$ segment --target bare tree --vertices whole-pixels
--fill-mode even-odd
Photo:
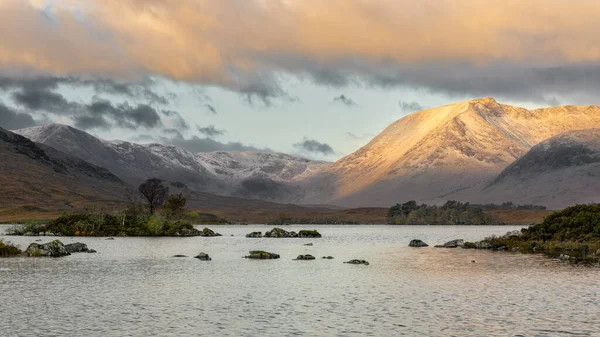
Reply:
[[[150,214],[153,215],[157,207],[160,207],[164,202],[168,194],[168,187],[162,186],[162,180],[156,178],[152,178],[147,180],[138,187],[140,194],[147,204]]]

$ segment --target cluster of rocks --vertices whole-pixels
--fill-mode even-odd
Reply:
[[[253,232],[246,235],[246,237],[251,238],[259,238],[263,237],[268,238],[321,238],[322,236],[318,231],[314,230],[301,230],[297,233],[293,231],[287,231],[280,228],[273,228],[273,229],[264,233],[264,235],[260,232]]]
[[[313,255],[307,254],[305,255],[298,255],[296,259],[293,260],[315,260],[315,257]]]
[[[50,242],[42,244],[35,243],[31,243],[28,247],[25,252],[26,255],[32,257],[59,257],[71,255],[73,253],[96,253],[96,251],[88,248],[86,244],[80,243],[74,243],[65,245],[59,240],[55,240]]]
[[[365,260],[354,259],[343,263],[348,264],[352,264],[361,265],[359,264],[365,265],[369,265],[369,262]]]

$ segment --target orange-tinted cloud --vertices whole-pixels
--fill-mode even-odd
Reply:
[[[56,0],[53,8],[44,10],[44,0],[0,0],[0,66],[6,71],[28,71],[95,76],[99,74],[128,79],[143,75],[159,75],[181,80],[225,86],[240,90],[266,71],[305,72],[308,63],[312,67],[331,67],[340,62],[340,68],[351,59],[353,70],[361,71],[361,64],[387,64],[407,66],[424,66],[428,64],[453,63],[484,65],[499,62],[531,64],[566,64],[595,62],[600,60],[600,45],[598,40],[600,1],[528,0],[437,0],[425,1],[403,0],[201,0]]]

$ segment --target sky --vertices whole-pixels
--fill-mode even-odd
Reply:
[[[414,111],[479,97],[495,97],[499,102],[533,108],[560,105],[599,105],[600,73],[600,2],[588,0],[488,0],[470,1],[448,0],[176,0],[0,0],[0,128],[16,129],[52,123],[68,124],[105,139],[119,139],[142,143],[157,142],[182,147],[191,151],[277,151],[314,159],[334,161],[358,149],[393,122]]]

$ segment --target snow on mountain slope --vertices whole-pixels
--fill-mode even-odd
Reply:
[[[106,168],[123,179],[135,183],[151,177],[155,177],[182,182],[192,189],[199,191],[224,195],[229,195],[283,202],[292,202],[304,196],[305,192],[293,182],[328,167],[330,163],[309,160],[278,153],[224,152],[194,153],[172,146],[157,144],[142,145],[123,141],[107,141],[99,139],[87,133],[68,126],[53,124],[13,131],[37,142],[42,143]]]
[[[579,203],[600,202],[600,129],[587,129],[567,132],[551,138],[533,147],[529,152],[502,171],[489,185],[485,186],[480,194],[485,198],[486,202],[499,202],[509,200],[523,204],[541,204],[553,209],[558,209]]]
[[[414,199],[423,202],[441,202],[467,190],[479,188],[539,142],[562,132],[600,126],[600,108],[596,106],[580,107],[570,106],[531,110],[499,104],[490,97],[458,103],[414,113],[392,124],[365,146],[354,153],[341,159],[318,177],[311,178],[311,185],[324,186],[314,190],[301,202],[314,203],[329,203],[346,206],[388,206],[397,202]]]

